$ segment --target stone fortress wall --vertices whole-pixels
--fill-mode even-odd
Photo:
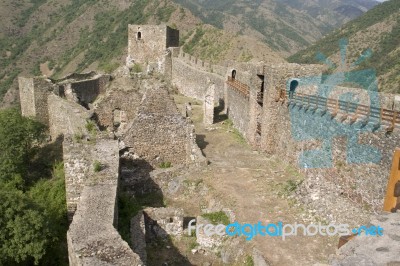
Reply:
[[[181,50],[174,50],[172,58],[172,84],[176,86],[182,94],[203,101],[207,90],[210,84],[215,84],[215,99],[223,99],[224,77],[227,71],[221,66],[216,67],[216,66],[204,61],[200,60],[195,57],[185,53]],[[215,69],[220,71],[217,72],[211,71]]]
[[[23,115],[35,118],[48,126],[52,140],[63,139],[63,156],[65,176],[68,217],[71,222],[67,237],[70,265],[144,265],[145,257],[137,255],[142,251],[132,250],[117,232],[117,193],[119,185],[120,166],[120,151],[128,151],[155,167],[164,162],[169,162],[175,165],[203,165],[207,163],[195,141],[194,126],[179,113],[175,104],[165,88],[151,80],[135,81],[130,78],[129,71],[123,71],[115,75],[116,81],[111,84],[109,75],[99,75],[95,73],[72,75],[58,81],[41,78],[20,78],[21,107]],[[149,129],[156,129],[157,133],[149,135]]]
[[[288,65],[265,67],[265,78],[266,90],[261,137],[261,149],[271,154],[275,154],[290,164],[300,169],[305,174],[305,180],[300,188],[298,196],[325,219],[346,222],[356,219],[355,217],[366,215],[372,210],[378,211],[382,209],[394,149],[400,145],[400,136],[398,128],[389,134],[386,130],[389,125],[383,125],[374,132],[362,132],[357,135],[354,128],[366,117],[359,117],[353,125],[350,117],[340,113],[334,117],[330,117],[330,112],[323,114],[322,108],[314,110],[307,110],[307,104],[301,105],[288,104],[288,99],[277,101],[281,88],[287,88],[287,84],[291,79],[312,76],[319,73],[317,68],[288,64]],[[348,163],[350,156],[361,154],[362,150],[349,150],[350,139],[339,133],[327,141],[323,133],[318,137],[307,138],[302,141],[294,139],[296,127],[293,123],[294,116],[298,120],[306,122],[302,127],[309,127],[316,132],[325,132],[331,130],[341,124],[352,128],[356,142],[352,147],[360,145],[369,145],[376,148],[381,155],[381,160],[376,163]],[[307,165],[300,165],[300,157],[304,151],[330,148],[332,164],[327,167],[307,168]],[[398,108],[393,96],[379,93],[380,106],[388,108]],[[329,98],[336,99],[343,93],[343,88],[329,94]],[[364,91],[357,89],[350,90],[362,99]],[[299,92],[309,92],[316,88],[300,88]],[[325,139],[329,144],[323,146]],[[348,206],[347,210],[342,206]],[[371,119],[370,123],[375,123]]]
[[[41,78],[29,78],[19,77],[18,81],[19,81],[20,98],[22,115],[35,118],[40,122],[48,126],[48,107],[47,96],[51,93],[53,89],[53,85],[51,81]]]
[[[119,165],[119,154],[122,150],[145,160],[153,166],[163,162],[204,165],[206,161],[196,143],[193,125],[179,115],[173,102],[164,88],[158,84],[144,83],[139,86],[147,89],[124,91],[108,86],[110,76],[90,74],[72,75],[56,82],[40,78],[19,78],[22,115],[35,118],[49,126],[53,140],[62,133],[65,139],[63,144],[69,217],[73,219],[68,235],[70,265],[137,265],[143,262],[142,257],[132,251],[115,230],[116,220],[116,195],[118,187]],[[322,140],[317,138],[305,141],[295,140],[293,133],[293,117],[313,121],[308,127],[312,128],[320,126],[322,130],[331,128],[341,119],[340,123],[348,123],[350,119],[343,114],[322,121],[319,117],[326,115],[292,103],[284,93],[290,81],[304,77],[321,75],[323,68],[317,65],[247,63],[227,62],[222,66],[212,65],[182,52],[178,47],[179,33],[164,26],[130,25],[127,66],[132,67],[136,62],[147,66],[144,71],[151,72],[155,70],[164,74],[181,93],[199,100],[212,99],[215,105],[220,104],[237,129],[255,149],[276,155],[305,173],[306,177],[298,192],[301,199],[328,220],[346,223],[366,206],[376,210],[382,203],[393,151],[400,143],[400,135],[397,127],[390,132],[383,130],[359,134],[357,142],[374,146],[381,152],[382,158],[378,164],[346,164],[347,140],[339,135],[332,138],[332,160],[335,167],[316,169],[303,168],[298,162],[302,152],[322,147]],[[399,110],[395,96],[381,95],[381,105],[387,108]],[[88,119],[94,119],[107,134],[97,131],[95,135],[87,130]],[[319,84],[318,80],[312,85],[298,89],[297,93],[311,93]],[[127,69],[118,74],[128,83],[132,82]],[[96,161],[101,163],[101,172],[94,171],[93,165]],[[345,89],[330,96],[334,98],[343,93]],[[351,206],[343,211],[337,210],[344,206]],[[358,89],[351,90],[357,94]]]
[[[223,101],[225,111],[234,125],[253,147],[270,154],[275,154],[291,165],[300,169],[307,177],[300,190],[305,202],[318,211],[325,219],[346,221],[352,213],[334,210],[340,205],[332,202],[340,202],[345,206],[350,206],[362,213],[368,213],[368,209],[378,210],[382,207],[392,157],[394,149],[400,145],[400,138],[399,129],[389,130],[390,125],[382,123],[379,129],[373,132],[361,132],[357,139],[358,144],[376,147],[381,155],[381,159],[378,163],[356,164],[346,162],[353,151],[349,151],[347,138],[339,134],[331,139],[332,159],[332,167],[312,169],[299,164],[299,159],[304,151],[323,148],[321,137],[302,141],[295,140],[293,133],[294,128],[291,122],[293,114],[299,107],[288,106],[288,99],[284,100],[280,95],[281,91],[288,89],[288,84],[291,80],[314,76],[321,77],[311,86],[298,88],[296,92],[315,95],[316,89],[323,83],[322,76],[325,69],[319,65],[277,64],[259,63],[244,63],[228,62],[219,67],[203,61],[180,50],[174,53],[172,59],[172,81],[181,93],[187,96],[204,100],[207,89],[210,83],[214,83],[216,93],[215,102]],[[328,128],[340,122],[351,126],[351,115],[339,114],[330,121],[326,119],[320,121],[321,114],[318,110],[313,124],[307,126],[312,127],[320,127],[322,122],[324,128]],[[338,100],[341,95],[350,92],[360,99],[360,104],[367,104],[368,96],[363,89],[338,87],[328,97],[334,101]],[[379,93],[379,107],[400,111],[400,103],[394,95]],[[303,113],[304,119],[312,119],[311,112],[301,108],[299,114]],[[356,121],[366,119],[360,116]]]

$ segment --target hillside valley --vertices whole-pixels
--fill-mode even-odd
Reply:
[[[377,72],[379,88],[382,91],[394,93],[400,93],[400,28],[400,1],[392,0],[384,3],[371,10],[358,18],[350,22],[319,41],[314,45],[288,58],[289,62],[304,63],[322,63],[315,57],[320,52],[336,63],[339,62],[340,55],[339,42],[342,39],[348,39],[348,47],[346,57],[346,64],[349,66],[361,58],[366,59],[353,70],[371,68]],[[364,57],[370,52],[370,58]]]
[[[365,1],[358,0],[346,1],[299,1],[289,0],[282,2],[269,0],[257,1],[199,1],[145,0],[128,1],[60,0],[12,1],[7,0],[0,3],[0,11],[2,18],[0,22],[0,97],[4,99],[4,107],[18,101],[16,90],[17,84],[16,79],[17,75],[43,75],[59,78],[69,73],[93,70],[109,72],[125,62],[127,42],[127,24],[159,24],[164,23],[181,31],[181,44],[185,52],[192,54],[204,60],[219,63],[226,60],[283,62],[285,57],[308,46],[336,27],[374,6],[377,2],[371,0]]]

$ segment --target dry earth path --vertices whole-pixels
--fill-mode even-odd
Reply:
[[[202,122],[202,103],[180,96],[174,96],[178,107],[182,110],[186,101],[191,101],[193,106],[192,119],[195,125],[199,144],[210,163],[206,170],[190,173],[191,178],[200,179],[209,187],[210,196],[207,200],[197,198],[193,200],[193,205],[182,206],[190,212],[199,201],[209,202],[208,207],[215,205],[221,205],[232,210],[238,222],[255,224],[259,221],[275,223],[281,222],[293,224],[294,222],[307,224],[311,223],[309,220],[310,214],[305,208],[293,207],[291,201],[279,195],[285,193],[284,186],[288,180],[296,180],[301,178],[300,174],[292,167],[283,163],[277,158],[255,151],[243,141],[239,134],[232,128],[228,120],[216,124],[206,129]],[[248,242],[248,247],[256,247],[272,265],[312,265],[320,263],[324,264],[328,262],[329,255],[335,253],[338,241],[338,237],[322,237],[318,236],[310,237],[301,236],[291,237],[285,241],[278,237],[263,237],[259,236]]]

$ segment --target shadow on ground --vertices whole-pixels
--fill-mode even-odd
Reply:
[[[149,163],[144,160],[138,159],[133,160],[122,158],[120,163],[121,175],[120,173],[121,180],[118,204],[118,230],[123,238],[133,247],[132,235],[130,231],[131,219],[137,215],[141,211],[148,207],[158,208],[165,207],[164,198],[161,188],[152,179],[150,174],[154,169]],[[145,234],[141,236],[146,241],[147,265],[192,265],[189,261],[174,245],[172,240],[157,222],[144,213],[145,229]],[[135,252],[140,253],[133,248]]]
[[[220,100],[218,106],[214,108],[214,123],[219,123],[224,121],[228,119],[228,115],[224,113],[223,114],[224,107],[225,109],[225,104],[223,100]]]

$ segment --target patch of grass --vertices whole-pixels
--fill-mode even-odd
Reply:
[[[197,188],[198,186],[204,182],[203,179],[199,179],[197,180],[184,180],[184,184],[186,184],[189,188],[189,186],[193,186]]]
[[[95,132],[97,128],[96,127],[96,123],[94,121],[90,120],[88,120],[85,126],[88,132],[91,133]]]
[[[83,132],[76,132],[75,134],[74,132],[73,138],[75,142],[80,143],[81,143],[84,137],[84,136]]]
[[[183,235],[182,239],[187,247],[188,252],[189,252],[193,249],[195,249],[199,246],[196,240],[196,235],[195,231],[193,231],[191,236],[190,236],[186,234]]]
[[[158,166],[163,169],[171,168],[172,167],[172,163],[170,162],[163,162]]]
[[[336,167],[339,168],[341,168],[345,166],[347,164],[343,161],[339,160],[336,162]]]
[[[251,255],[247,255],[244,261],[244,264],[242,265],[247,266],[252,266],[256,265],[254,263],[254,261]]]
[[[282,184],[280,184],[280,188],[278,192],[278,195],[284,198],[286,198],[290,196],[303,182],[305,180],[293,180],[291,179]]]
[[[224,121],[224,125],[225,125],[227,131],[231,132],[236,140],[240,143],[242,144],[246,144],[247,142],[243,135],[239,132],[239,130],[234,127],[234,124],[232,120],[228,119]]]
[[[174,6],[166,6],[162,8],[157,9],[156,15],[159,21],[162,22],[167,22],[170,18],[172,14],[176,9]]]
[[[296,168],[289,164],[288,164],[285,169],[285,172],[293,177],[297,179],[305,179],[305,176],[300,173]],[[284,163],[282,162],[278,163],[280,164]]]
[[[107,73],[111,73],[119,67],[119,64],[116,62],[112,63],[108,62],[104,63],[103,63],[99,65],[99,68],[106,72]]]
[[[95,162],[94,160],[93,167],[94,172],[100,172],[102,169],[102,164],[98,161],[96,160]]]
[[[209,213],[203,214],[202,217],[208,220],[213,224],[216,225],[221,224],[228,225],[230,224],[230,220],[226,213],[222,211],[218,211],[220,212]]]
[[[233,128],[232,131],[233,134],[236,139],[242,144],[246,144],[247,142],[246,140],[240,132],[235,128]]]
[[[140,64],[136,63],[135,63],[132,69],[132,72],[135,73],[141,73],[143,72],[142,67]]]

